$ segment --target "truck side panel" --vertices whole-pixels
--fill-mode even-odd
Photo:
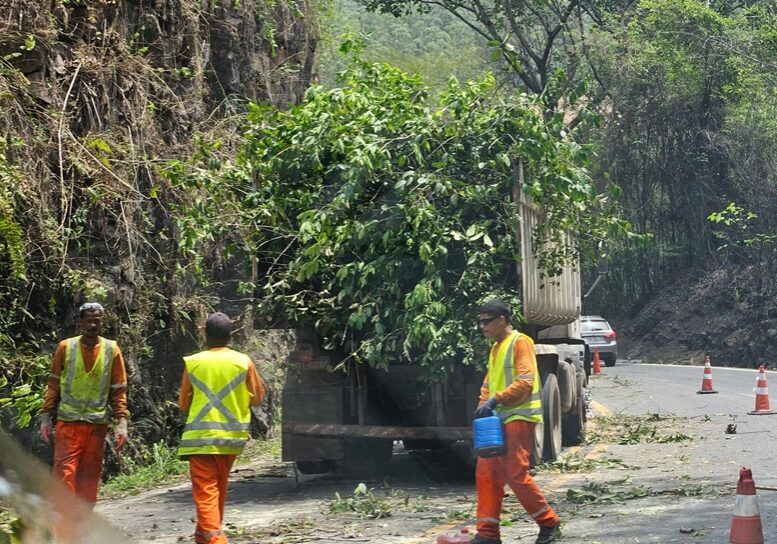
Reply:
[[[541,217],[538,211],[531,203],[529,198],[521,190],[517,205],[520,224],[518,238],[521,248],[521,259],[520,267],[523,314],[529,324],[545,326],[567,324],[578,320],[581,312],[581,297],[580,274],[578,267],[565,267],[561,275],[554,277],[541,277],[539,264],[534,255],[532,234],[539,223]]]

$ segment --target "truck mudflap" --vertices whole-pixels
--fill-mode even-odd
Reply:
[[[288,436],[294,435],[347,438],[380,438],[396,440],[410,439],[417,440],[472,440],[472,427],[413,427],[374,425],[335,424],[307,423],[303,422],[283,421],[282,432]]]

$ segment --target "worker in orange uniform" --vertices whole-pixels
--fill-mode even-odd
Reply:
[[[178,453],[189,461],[193,497],[197,511],[196,544],[227,544],[227,539],[222,527],[227,491],[228,476],[235,459],[242,450],[248,438],[251,415],[250,406],[259,406],[264,399],[265,390],[254,364],[248,356],[227,347],[231,336],[231,320],[225,313],[218,312],[208,315],[205,325],[207,350],[184,358],[185,365],[179,399],[180,410],[188,414]]]
[[[54,352],[47,388],[41,410],[40,436],[47,444],[54,435],[54,476],[92,507],[95,503],[103,465],[104,445],[111,413],[117,418],[114,434],[116,450],[120,449],[127,440],[127,382],[124,360],[116,341],[100,337],[105,311],[102,304],[91,302],[82,305],[78,310],[82,335],[61,341]],[[54,431],[52,427],[55,413],[57,421]]]
[[[488,369],[480,394],[479,405],[475,413],[476,418],[489,416],[494,410],[503,423],[505,451],[504,455],[490,458],[477,458],[476,485],[478,497],[477,514],[477,533],[472,544],[500,544],[500,516],[505,484],[509,485],[524,509],[539,524],[539,535],[535,544],[548,544],[555,541],[555,534],[559,519],[529,473],[530,457],[535,426],[542,421],[542,415],[540,378],[531,338],[514,330],[511,325],[512,312],[508,304],[500,300],[492,300],[479,307],[479,327],[485,338],[496,341],[490,351]]]

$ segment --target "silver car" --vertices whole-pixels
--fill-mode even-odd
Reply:
[[[583,338],[587,343],[590,349],[592,360],[594,351],[598,351],[601,359],[607,367],[611,367],[615,365],[617,357],[617,334],[603,317],[594,315],[588,316],[581,316],[581,333]]]

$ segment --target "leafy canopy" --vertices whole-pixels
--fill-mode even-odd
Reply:
[[[534,235],[545,240],[562,242],[559,229],[579,234],[576,244],[546,243],[541,262],[551,274],[562,266],[576,263],[579,249],[628,225],[605,211],[609,199],[596,193],[583,167],[586,149],[559,136],[559,126],[545,123],[539,107],[522,94],[505,101],[494,98],[494,77],[463,85],[453,79],[433,106],[420,80],[386,64],[374,64],[356,60],[340,77],[341,86],[330,90],[317,86],[309,90],[302,104],[286,112],[254,105],[249,115],[245,145],[234,166],[219,174],[221,183],[207,183],[240,199],[245,216],[257,226],[252,244],[263,277],[259,291],[267,312],[297,323],[314,325],[330,347],[341,349],[357,361],[380,367],[395,361],[413,362],[428,367],[430,377],[441,376],[455,363],[475,363],[474,345],[480,337],[474,325],[476,304],[487,296],[502,296],[517,305],[516,262],[519,258],[513,196],[516,163],[522,163],[526,183],[520,188],[545,210],[547,219]]]

